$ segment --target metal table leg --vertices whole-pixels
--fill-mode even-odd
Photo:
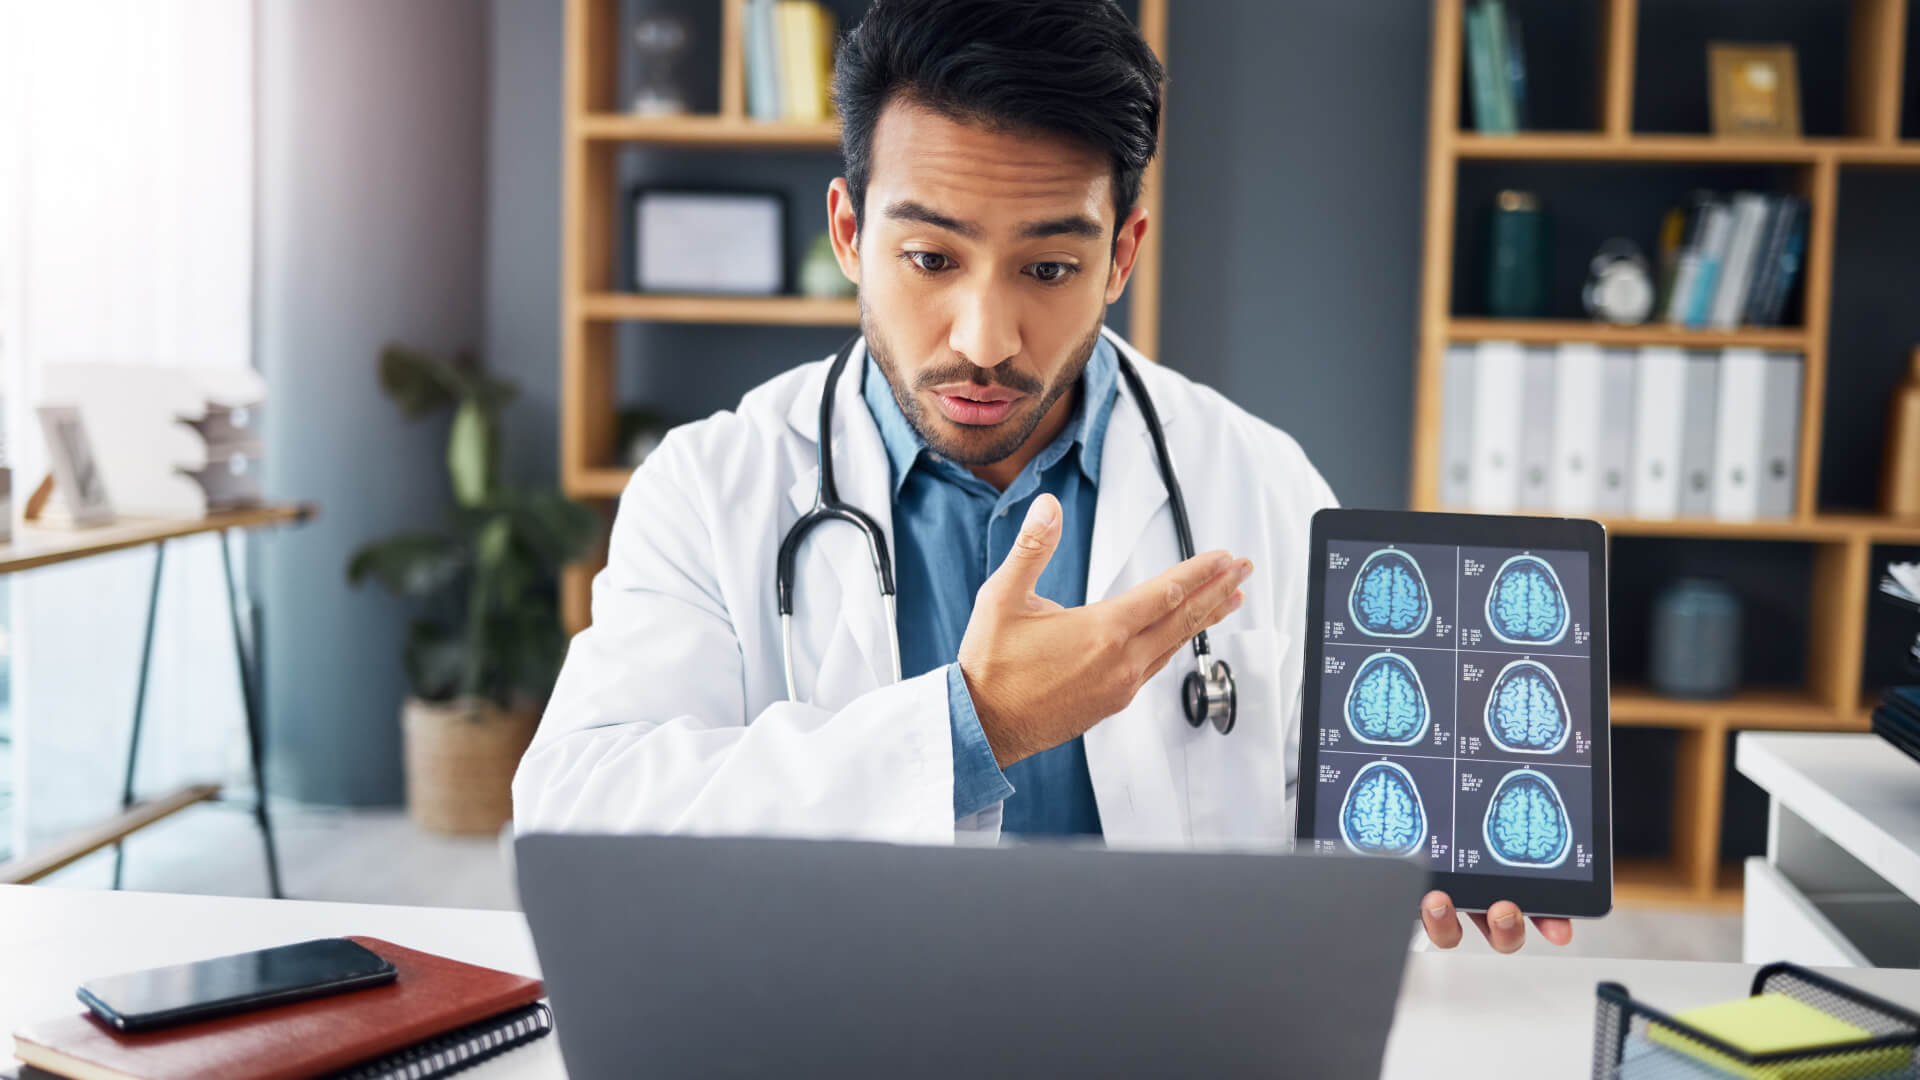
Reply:
[[[122,810],[129,808],[134,803],[134,780],[143,719],[157,613],[157,605],[165,559],[166,542],[162,540],[155,544],[155,554],[138,676],[136,685],[133,717],[121,800]],[[124,840],[116,841],[112,888],[121,889],[124,859]]]
[[[238,594],[234,580],[227,531],[218,534],[237,664],[240,676],[252,771],[256,794],[255,817],[262,835],[271,897],[283,898],[275,844],[267,806],[267,791],[264,766],[264,735],[256,695],[254,657],[242,631]]]

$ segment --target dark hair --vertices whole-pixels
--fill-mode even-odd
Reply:
[[[1136,203],[1144,172],[1156,149],[1161,109],[1162,65],[1114,0],[876,0],[837,48],[832,94],[842,121],[842,154],[856,220],[862,222],[875,125],[887,104],[901,96],[960,122],[983,123],[995,129],[1058,134],[1090,146],[1111,159],[1117,224]]]

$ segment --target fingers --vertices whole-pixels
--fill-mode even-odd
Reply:
[[[1462,939],[1463,932],[1456,913],[1447,894],[1436,890],[1428,893],[1421,901],[1421,921],[1428,937],[1438,948],[1449,949],[1456,947]]]
[[[1111,608],[1130,633],[1137,633],[1172,612],[1176,612],[1192,593],[1232,564],[1232,557],[1225,551],[1211,551],[1187,560],[1107,601],[1099,606]]]
[[[1058,500],[1052,494],[1042,494],[1033,500],[1017,536],[1006,558],[988,581],[998,583],[1016,597],[1032,594],[1040,577],[1056,548],[1060,534],[1061,510]]]
[[[1531,920],[1545,939],[1556,946],[1564,946],[1570,943],[1573,931],[1571,921],[1565,918],[1549,917],[1535,917]]]
[[[1137,637],[1143,651],[1155,656],[1178,646],[1223,618],[1227,612],[1221,610],[1230,596],[1252,572],[1252,563],[1243,559],[1229,565],[1227,571],[1214,575],[1187,596],[1183,603],[1148,626]]]
[[[1472,918],[1496,952],[1511,954],[1521,948],[1525,940],[1525,921],[1518,906],[1510,901],[1499,901],[1492,905],[1485,914],[1474,914]]]
[[[1176,656],[1187,649],[1190,639],[1181,638],[1149,664],[1141,678],[1143,684],[1157,674]],[[1242,592],[1236,591],[1228,600],[1214,611],[1207,621],[1207,627],[1211,627],[1242,606],[1246,595]]]

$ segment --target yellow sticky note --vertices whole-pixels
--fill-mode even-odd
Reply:
[[[1755,1055],[1843,1044],[1867,1038],[1870,1032],[1781,993],[1769,993],[1680,1012],[1674,1017],[1749,1054]],[[1649,1026],[1650,1040],[1686,1054],[1734,1076],[1759,1080],[1796,1080],[1817,1075],[1822,1080],[1856,1080],[1900,1068],[1911,1061],[1907,1048],[1892,1047],[1824,1057],[1817,1061],[1747,1065],[1658,1023]]]

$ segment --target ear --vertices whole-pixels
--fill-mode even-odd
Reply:
[[[1111,305],[1121,297],[1135,265],[1149,227],[1148,214],[1144,207],[1135,206],[1119,224],[1116,231],[1117,240],[1104,303]]]
[[[857,224],[850,190],[845,177],[838,177],[830,183],[827,195],[830,240],[837,260],[844,276],[857,287],[860,280],[860,262],[858,246]]]

